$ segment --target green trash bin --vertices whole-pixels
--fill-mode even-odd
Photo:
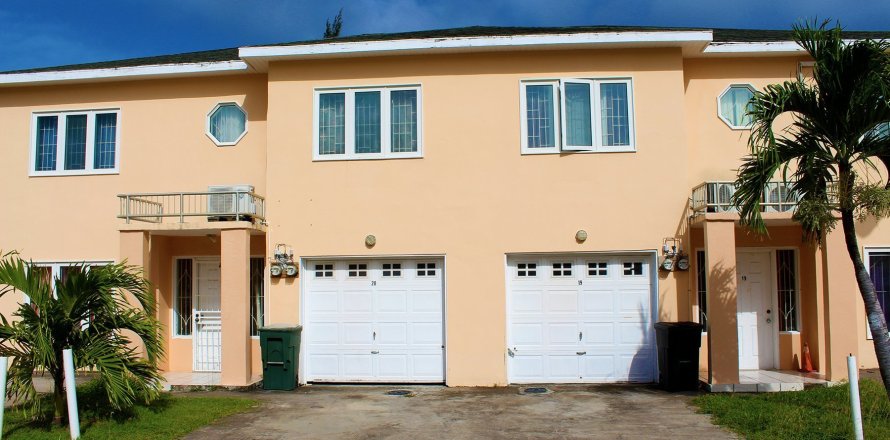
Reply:
[[[263,327],[259,329],[263,372],[263,389],[268,390],[292,390],[296,388],[298,359],[299,354],[302,325],[274,324],[269,326]]]

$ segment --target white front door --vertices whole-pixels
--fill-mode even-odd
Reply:
[[[586,255],[570,254],[553,256],[513,256],[508,259],[507,323],[508,327],[508,380],[512,383],[633,382],[652,382],[655,376],[655,345],[652,321],[652,279],[650,273],[650,255]]]
[[[304,272],[304,342],[304,382],[397,382],[440,383],[444,381],[444,356],[443,299],[444,261],[438,258],[422,259],[394,259],[309,261]]]
[[[194,260],[195,267],[194,288],[195,295],[193,312],[195,328],[193,339],[193,371],[217,372],[221,371],[221,317],[220,304],[221,300],[220,269],[220,260],[212,258]]]
[[[775,320],[776,312],[773,302],[772,252],[768,251],[758,251],[756,252],[739,252],[737,256],[738,286],[737,309],[737,318],[739,345],[739,368],[743,370],[775,368]]]

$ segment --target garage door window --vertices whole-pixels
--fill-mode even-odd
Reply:
[[[588,276],[595,277],[599,277],[608,276],[608,266],[607,262],[588,262]]]
[[[623,276],[643,276],[643,262],[623,262]]]
[[[401,277],[401,263],[384,263],[382,266],[383,270],[382,274],[384,278],[385,277]]]
[[[436,263],[417,263],[417,277],[436,277]]]
[[[333,264],[315,264],[315,276],[318,278],[333,278]]]
[[[552,269],[552,276],[557,277],[572,277],[572,262],[558,262],[553,264]]]
[[[535,263],[517,263],[517,277],[536,277],[537,273],[536,269],[538,265]]]
[[[367,277],[367,263],[358,263],[354,264],[349,264],[348,269],[348,275],[350,278],[363,277]]]

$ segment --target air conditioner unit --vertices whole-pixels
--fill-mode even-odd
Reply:
[[[714,185],[713,190],[712,199],[715,206],[715,212],[725,212],[732,211],[735,209],[732,203],[732,198],[736,190],[735,183],[718,183]]]
[[[768,191],[766,191],[766,201],[767,205],[764,210],[766,212],[785,212],[792,209],[792,191],[789,185],[784,184],[786,183],[777,183],[773,184],[769,184]],[[781,203],[783,206],[776,206]]]
[[[254,191],[254,187],[250,185],[217,185],[219,186],[208,186],[208,207],[208,221],[250,221],[256,212],[256,207],[253,198],[246,194]]]

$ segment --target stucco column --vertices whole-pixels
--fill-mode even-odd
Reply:
[[[842,228],[838,227],[827,235],[822,248],[825,325],[827,356],[827,368],[825,372],[830,380],[836,380],[846,377],[846,356],[851,353],[858,354],[858,325],[856,310],[857,305],[856,296],[860,295],[856,281],[852,263],[847,252]]]
[[[738,330],[737,325],[737,287],[735,233],[735,223],[733,219],[721,220],[707,220],[704,225],[704,235],[707,270],[707,299],[708,332],[709,384],[739,384]]]
[[[119,261],[131,265],[142,267],[143,271],[143,276],[150,280],[150,262],[151,258],[150,249],[150,234],[145,231],[120,231],[120,248]],[[144,343],[133,331],[125,330],[123,334],[130,339],[132,347],[145,358]],[[129,304],[135,307],[139,307],[138,301],[131,295],[126,293],[126,298]]]
[[[236,386],[249,384],[251,376],[251,351],[249,329],[249,278],[250,234],[247,229],[221,230],[221,305],[222,327],[222,371],[221,378],[222,384]]]

